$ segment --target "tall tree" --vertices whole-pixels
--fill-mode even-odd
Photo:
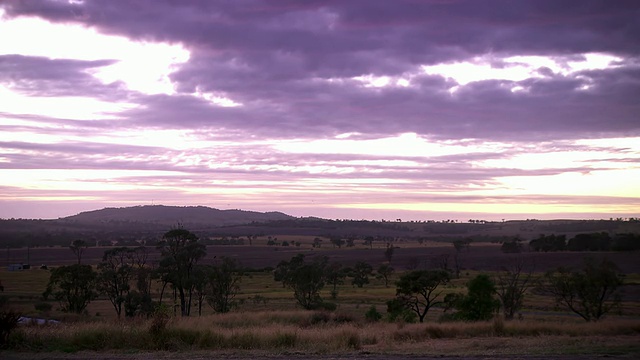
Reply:
[[[209,304],[215,312],[222,313],[228,312],[236,305],[234,300],[240,289],[239,284],[244,274],[237,261],[228,257],[222,257],[220,264],[210,266],[207,272],[206,284],[207,300]]]
[[[119,319],[121,316],[122,308],[126,298],[131,288],[130,283],[134,275],[133,258],[131,249],[126,247],[119,247],[105,251],[102,260],[98,265],[97,288],[98,292],[107,296],[117,314]]]
[[[192,276],[196,265],[206,254],[206,248],[203,244],[199,243],[196,235],[185,229],[181,228],[176,228],[165,233],[162,239],[157,246],[161,254],[161,258],[159,266],[159,270],[162,275],[162,279],[171,284],[177,292],[179,297],[181,313],[182,316],[189,316],[191,308],[194,285]]]
[[[525,293],[531,285],[531,281],[533,273],[533,266],[529,270],[525,270],[525,263],[523,259],[518,258],[498,272],[495,277],[496,293],[501,303],[504,317],[508,320],[513,319],[515,314],[522,308]]]
[[[439,297],[443,291],[437,289],[442,285],[447,284],[450,279],[449,272],[442,270],[416,270],[403,274],[397,282],[396,297],[397,302],[417,315],[420,322],[423,322],[428,311],[435,305],[442,303],[442,301]]]

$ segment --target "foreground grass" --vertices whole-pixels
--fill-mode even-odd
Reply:
[[[10,336],[10,349],[19,352],[59,352],[70,353],[86,351],[127,353],[134,352],[165,351],[195,352],[204,351],[265,353],[270,354],[294,353],[317,354],[356,352],[437,355],[535,354],[539,355],[562,354],[640,354],[640,320],[612,320],[595,323],[569,323],[534,321],[522,321],[504,322],[499,319],[491,322],[410,324],[396,323],[368,323],[353,321],[348,316],[300,311],[280,311],[282,312],[238,313],[191,318],[174,318],[158,329],[158,323],[151,320],[101,322],[22,327]]]

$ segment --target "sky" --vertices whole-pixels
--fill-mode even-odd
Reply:
[[[389,220],[607,218],[640,216],[640,2],[635,0],[423,0],[182,0],[0,0],[0,218],[58,218],[100,208],[159,204],[284,212],[291,215],[344,219]]]

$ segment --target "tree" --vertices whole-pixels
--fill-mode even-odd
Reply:
[[[389,278],[395,271],[395,269],[388,264],[382,264],[378,267],[377,272],[377,276],[379,279],[383,279],[385,284],[385,287],[388,287]]]
[[[106,295],[117,313],[118,318],[120,318],[123,304],[130,291],[130,283],[134,275],[133,258],[131,249],[126,247],[119,247],[105,251],[102,260],[98,265],[97,286],[97,291],[102,294]]]
[[[86,242],[83,240],[74,240],[69,247],[72,252],[74,253],[77,258],[77,264],[81,264],[82,255],[88,246]]]
[[[345,240],[338,236],[333,236],[330,238],[330,242],[336,247],[340,248],[345,244]]]
[[[574,237],[568,241],[567,245],[567,249],[571,251],[608,251],[611,246],[612,240],[607,232],[602,232],[598,233],[593,233],[579,234]]]
[[[452,318],[466,321],[477,321],[488,320],[492,318],[495,312],[500,307],[500,302],[493,297],[496,289],[494,283],[488,275],[480,274],[467,283],[467,295],[454,294],[450,294],[445,297],[445,302],[448,303],[448,307],[454,307],[457,311]]]
[[[442,270],[414,270],[401,276],[397,282],[396,297],[397,303],[416,314],[422,323],[428,311],[435,305],[443,302],[437,298],[441,295],[442,291],[438,291],[438,287],[445,284],[450,280],[450,276],[449,272]]]
[[[461,267],[460,257],[463,250],[469,251],[472,240],[473,239],[468,238],[464,239],[453,240],[453,245],[455,250],[454,259],[455,277],[458,278],[460,277]]]
[[[386,248],[384,252],[384,256],[387,262],[390,264],[394,253],[394,248],[392,244],[391,243],[387,243],[386,246]]]
[[[371,250],[374,241],[374,237],[372,236],[369,236],[365,237],[363,244],[370,247]]]
[[[371,265],[362,261],[358,261],[354,266],[351,276],[353,277],[352,281],[352,285],[362,288],[364,285],[369,283],[369,277],[372,273],[373,269]]]
[[[206,248],[203,244],[199,243],[196,235],[185,229],[181,228],[176,228],[165,233],[162,239],[157,246],[161,254],[159,269],[162,279],[173,286],[177,292],[179,297],[181,313],[182,316],[189,316],[191,308],[194,284],[192,276],[197,262],[206,255]]]
[[[322,243],[322,239],[321,239],[317,237],[315,238],[314,238],[313,242],[312,247],[316,248],[320,248]]]
[[[294,297],[300,306],[308,310],[316,309],[322,306],[323,301],[319,294],[326,282],[325,271],[328,260],[326,257],[319,257],[310,263],[305,263],[303,254],[298,254],[289,261],[281,261],[276,268],[274,275],[274,280],[278,281],[282,281],[284,286],[291,288],[294,292]]]
[[[509,267],[505,267],[495,276],[496,293],[502,305],[502,308],[505,319],[510,320],[514,318],[515,313],[519,311],[522,307],[525,293],[531,284],[533,269],[525,273],[525,265],[523,259],[516,259]]]
[[[68,266],[63,266],[53,269],[50,276],[49,282],[43,296],[46,299],[51,296],[60,303],[61,310],[65,312],[82,313],[88,305],[96,296],[96,272],[88,265],[75,264]]]
[[[343,267],[340,263],[335,262],[327,266],[326,271],[326,282],[332,286],[331,293],[331,298],[336,300],[338,293],[338,285],[344,284],[344,280],[350,271],[350,270]]]
[[[240,289],[239,284],[244,274],[236,260],[226,257],[222,257],[221,264],[210,266],[207,272],[207,284],[206,291],[208,304],[212,307],[215,312],[222,313],[228,312],[236,305],[234,300]]]
[[[501,246],[501,251],[504,253],[521,253],[522,251],[522,245],[518,238],[509,241],[505,241]]]
[[[545,282],[539,287],[542,291],[554,296],[557,304],[564,306],[587,321],[596,321],[619,305],[621,301],[621,294],[619,289],[623,283],[623,275],[612,261],[605,259],[598,263],[592,259],[586,259],[582,270],[576,271],[565,268],[559,268],[554,271],[547,272],[544,277]]]
[[[566,250],[566,235],[550,235],[546,236],[543,234],[538,237],[538,238],[531,240],[529,244],[532,250],[537,252],[562,251]]]

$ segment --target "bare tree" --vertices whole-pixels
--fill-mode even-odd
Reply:
[[[76,255],[78,262],[76,263],[81,264],[82,255],[88,246],[88,245],[85,240],[74,240],[69,247],[71,251]]]
[[[620,305],[621,299],[620,288],[623,284],[623,275],[613,261],[605,259],[598,263],[592,259],[586,259],[583,268],[579,271],[563,268],[548,272],[544,276],[545,282],[539,287],[542,291],[554,296],[557,303],[577,314],[587,321],[596,321],[609,312]]]
[[[509,320],[514,318],[514,316],[522,307],[525,293],[531,285],[532,276],[534,269],[533,265],[525,270],[525,262],[523,258],[516,258],[512,263],[504,267],[496,274],[495,279],[496,293],[501,303],[505,319]]]

